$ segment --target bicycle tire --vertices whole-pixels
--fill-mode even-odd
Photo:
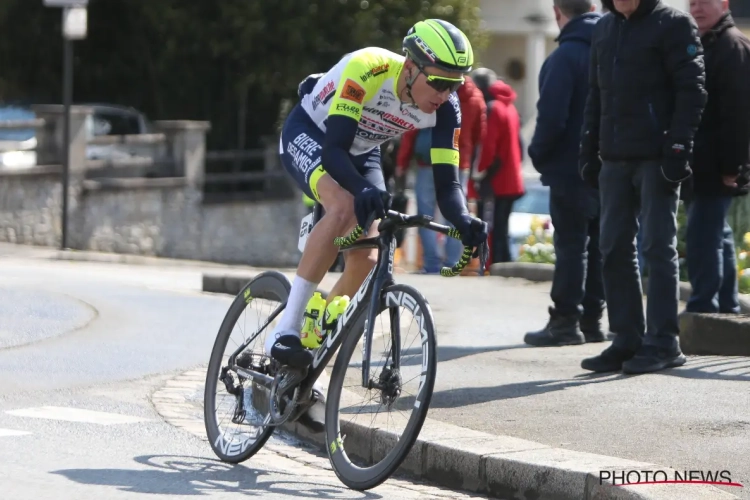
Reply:
[[[379,314],[387,309],[385,298],[389,292],[402,292],[400,306],[409,308],[414,314],[418,311],[423,315],[422,343],[426,345],[428,360],[427,365],[423,367],[424,385],[416,398],[420,403],[407,423],[403,434],[394,448],[379,462],[363,468],[352,463],[340,441],[339,407],[346,371],[364,329],[360,330],[358,334],[351,333],[344,339],[332,372],[328,391],[325,423],[326,427],[326,447],[332,467],[339,479],[348,487],[360,491],[371,489],[381,484],[393,474],[407,456],[417,439],[426,417],[433,392],[436,375],[437,361],[437,344],[432,313],[427,301],[416,289],[408,285],[396,284],[383,289]],[[412,301],[403,301],[404,296],[411,297]]]
[[[228,342],[237,321],[247,307],[246,293],[255,298],[265,298],[275,300],[282,303],[288,299],[291,283],[282,273],[275,271],[266,271],[256,276],[239,292],[229,308],[221,325],[213,347],[207,371],[204,396],[204,419],[207,436],[210,444],[215,454],[221,461],[229,463],[238,463],[248,460],[263,447],[274,431],[276,427],[268,426],[262,430],[253,443],[244,449],[240,448],[240,452],[230,454],[225,451],[231,449],[228,445],[223,447],[218,444],[220,433],[219,425],[216,420],[215,397],[220,372],[222,368],[222,359]]]

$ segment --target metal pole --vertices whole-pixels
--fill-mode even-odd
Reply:
[[[62,188],[62,230],[61,249],[68,249],[68,197],[70,160],[69,156],[70,146],[70,108],[72,99],[73,81],[73,48],[72,41],[65,36],[63,37],[64,55],[64,72],[63,93],[64,115],[63,136],[62,140],[63,144],[63,165]],[[67,8],[63,12],[63,16],[65,16]]]

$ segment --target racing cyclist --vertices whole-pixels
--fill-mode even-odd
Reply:
[[[287,304],[273,332],[266,337],[265,352],[283,365],[301,369],[311,364],[314,355],[300,343],[300,329],[307,304],[338,255],[338,249],[333,243],[335,237],[348,234],[357,224],[364,228],[370,220],[384,217],[390,203],[381,168],[380,145],[413,129],[432,128],[431,154],[438,205],[444,217],[459,230],[464,246],[478,247],[487,239],[487,224],[470,215],[458,177],[461,112],[456,91],[464,81],[463,75],[471,71],[473,63],[473,48],[464,33],[444,20],[430,19],[415,23],[403,40],[403,56],[382,48],[370,47],[347,54],[326,73],[308,76],[299,86],[300,101],[286,118],[280,138],[281,162],[306,195],[320,202],[324,209],[324,215],[309,235],[294,278]],[[346,251],[344,271],[328,297],[353,296],[376,263],[377,250]],[[318,418],[314,424],[301,421],[312,430],[322,431],[322,422]],[[376,224],[371,223],[368,236],[376,234]]]

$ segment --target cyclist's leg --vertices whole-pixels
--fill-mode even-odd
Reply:
[[[274,331],[266,339],[266,352],[283,364],[300,367],[308,365],[312,360],[312,354],[301,345],[299,332],[306,306],[320,282],[336,259],[338,248],[333,245],[334,238],[345,234],[355,223],[352,195],[342,188],[328,175],[320,164],[323,134],[309,119],[303,109],[297,107],[290,114],[283,129],[280,148],[281,163],[302,190],[309,196],[319,201],[325,209],[324,216],[315,225],[309,236],[294,278],[287,305]]]
[[[345,267],[341,277],[330,291],[330,296],[334,297],[346,295],[350,297],[355,294],[366,277],[375,265],[377,261],[377,249],[362,249],[364,250],[348,251],[344,254],[345,262]],[[361,157],[355,158],[354,162],[360,172],[372,185],[385,191],[386,186],[381,166],[380,153],[380,148],[376,148]],[[367,236],[377,236],[377,223],[376,221],[369,229]],[[356,218],[351,223],[351,227],[347,230],[347,234],[356,224]],[[351,210],[353,211],[353,204]]]

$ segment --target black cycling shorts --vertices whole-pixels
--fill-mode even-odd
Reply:
[[[308,197],[320,201],[317,191],[317,184],[321,177],[326,174],[324,167],[321,163],[322,149],[324,134],[309,117],[306,112],[301,106],[296,105],[286,119],[281,135],[279,150],[282,165]],[[350,156],[353,164],[357,170],[369,183],[386,192],[386,187],[381,166],[381,156],[380,147],[376,147],[372,150],[359,156]]]

